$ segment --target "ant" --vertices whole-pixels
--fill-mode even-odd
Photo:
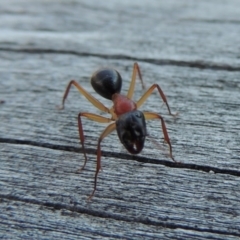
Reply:
[[[154,89],[158,90],[160,96],[167,107],[170,115],[175,116],[178,114],[172,114],[165,95],[158,84],[153,84],[142,96],[136,103],[132,99],[134,91],[137,74],[141,81],[142,87],[145,88],[138,63],[134,63],[130,85],[127,95],[120,94],[122,83],[121,75],[115,69],[109,68],[102,68],[93,73],[91,80],[91,84],[94,90],[100,95],[105,98],[113,101],[113,107],[108,108],[90,94],[80,85],[74,80],[70,81],[65,91],[60,109],[64,109],[64,104],[69,92],[71,85],[75,86],[83,96],[97,108],[102,111],[111,114],[111,117],[107,118],[93,113],[81,112],[78,115],[78,125],[80,141],[82,145],[85,161],[82,167],[78,171],[83,170],[87,162],[87,157],[84,145],[84,132],[81,118],[85,117],[91,120],[101,123],[110,123],[101,134],[98,140],[97,149],[97,163],[95,175],[94,188],[88,200],[92,198],[96,190],[97,184],[97,178],[99,171],[101,168],[101,147],[100,145],[103,139],[116,129],[119,139],[130,154],[137,154],[142,151],[147,133],[145,120],[160,119],[165,142],[169,145],[170,155],[173,161],[175,161],[172,154],[172,148],[165,123],[161,115],[151,112],[142,112],[137,109],[146,101],[146,99],[150,96]]]

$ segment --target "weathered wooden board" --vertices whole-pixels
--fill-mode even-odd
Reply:
[[[181,65],[188,65],[198,67],[212,67],[216,65],[227,69],[235,66],[239,72],[239,38],[240,30],[238,26],[240,19],[239,0],[234,0],[218,3],[205,0],[198,3],[191,1],[180,1],[172,0],[167,2],[158,0],[144,1],[121,1],[113,0],[109,3],[94,0],[76,1],[48,1],[10,0],[7,5],[4,1],[0,3],[1,19],[0,27],[2,28],[1,40],[1,47],[13,49],[47,50],[51,51],[56,50],[62,53],[71,51],[85,55],[98,54],[111,59],[121,57],[146,60],[151,59],[155,62],[164,63],[164,60]]]
[[[239,102],[240,80],[239,35],[240,10],[238,1],[221,2],[209,1],[194,2],[190,1],[147,1],[112,1],[108,3],[95,1],[21,1],[0,2],[0,100],[6,101],[0,105],[0,237],[7,239],[80,239],[157,239],[237,239],[240,235],[240,207],[239,203],[240,149],[240,106]],[[74,173],[84,160],[78,137],[76,117],[79,111],[100,113],[73,88],[62,112],[57,109],[68,81],[73,78],[108,107],[112,104],[94,93],[89,83],[90,73],[102,66],[112,66],[119,70],[124,80],[122,92],[127,92],[134,60],[139,62],[146,85],[158,83],[167,95],[172,112],[179,111],[179,117],[173,120],[157,94],[153,94],[141,109],[161,113],[166,121],[176,160],[181,161],[180,165],[172,162],[168,155],[168,148],[163,143],[160,125],[157,121],[148,122],[148,131],[164,147],[157,147],[148,139],[143,152],[137,156],[129,155],[120,144],[115,133],[106,138],[102,143],[103,156],[102,160],[103,170],[99,175],[98,189],[91,203],[85,201],[92,190],[96,158],[96,141],[105,126],[89,121],[84,121],[87,152],[90,160],[82,174]],[[134,98],[138,99],[143,92],[138,84]]]
[[[236,182],[235,176],[198,172],[191,170],[174,169],[157,165],[147,164],[139,164],[135,161],[123,160],[116,165],[116,158],[109,158],[103,164],[104,171],[100,174],[98,192],[91,203],[86,202],[86,195],[90,194],[92,188],[94,171],[95,167],[88,165],[87,169],[81,174],[74,173],[79,163],[79,154],[56,150],[46,149],[24,145],[1,144],[2,157],[9,160],[2,163],[0,179],[4,187],[1,192],[3,218],[11,219],[18,225],[29,225],[28,221],[20,220],[15,214],[16,208],[15,204],[19,204],[22,209],[27,208],[30,213],[38,206],[37,215],[43,212],[44,216],[40,217],[41,221],[49,221],[46,207],[56,211],[54,224],[64,221],[61,217],[61,213],[72,211],[75,223],[64,223],[66,230],[78,227],[81,232],[96,231],[102,225],[103,230],[98,234],[103,237],[111,232],[104,223],[89,226],[89,231],[85,230],[86,225],[81,218],[91,220],[90,216],[102,222],[102,218],[113,222],[110,227],[120,228],[130,224],[136,227],[136,223],[141,224],[142,231],[138,234],[146,237],[152,230],[155,234],[151,237],[163,237],[161,228],[165,227],[164,234],[168,234],[171,229],[176,229],[176,233],[185,230],[183,236],[191,236],[191,230],[198,236],[202,238],[216,233],[216,239],[223,235],[238,236],[240,223],[239,212],[239,186]],[[31,222],[36,228],[41,227],[41,231],[48,226],[45,222],[39,223],[36,216]],[[60,228],[49,225],[50,230],[59,234]],[[165,238],[171,239],[173,232]],[[29,210],[25,203],[32,205]],[[130,231],[134,237],[134,232],[130,227]],[[119,238],[123,233],[116,234]],[[23,216],[29,217],[25,212]],[[228,225],[231,220],[232,226]],[[117,220],[122,221],[117,224]]]
[[[97,68],[103,61],[107,66],[116,63],[118,71],[123,72],[124,80],[123,92],[127,91],[131,74],[131,61],[121,61],[121,66],[116,60],[110,61],[92,57],[81,59],[75,56],[64,56],[56,54],[36,54],[12,53],[6,60],[6,52],[1,52],[2,60],[2,72],[5,79],[2,83],[6,104],[1,106],[2,121],[1,126],[2,130],[1,138],[33,141],[39,143],[48,143],[79,148],[79,143],[76,118],[79,111],[99,112],[73,88],[70,93],[65,110],[60,111],[55,107],[61,104],[61,99],[68,81],[73,78],[77,79],[87,90],[108,106],[112,106],[110,102],[99,97],[90,86],[89,80],[92,70]],[[159,83],[167,94],[172,111],[181,113],[176,121],[169,115],[158,94],[152,95],[141,109],[163,113],[166,120],[173,146],[174,154],[177,160],[186,163],[209,166],[234,170],[239,170],[239,117],[240,113],[238,101],[239,91],[237,79],[239,72],[218,71],[216,75],[215,71],[163,66],[157,68],[145,63],[141,63],[144,76],[148,86],[152,83]],[[84,125],[87,137],[86,144],[90,149],[96,149],[97,137],[105,127],[93,122],[85,121]],[[110,151],[119,152],[121,147],[116,134],[104,140],[102,146],[112,146]],[[161,152],[151,148],[156,146],[148,141],[142,155],[158,159],[161,158]],[[158,138],[162,142],[160,123],[153,121],[148,124],[149,133]],[[142,94],[140,85],[135,93],[137,100]],[[9,75],[7,67],[11,62],[11,70]],[[128,66],[130,67],[128,71],[123,70]],[[11,79],[16,79],[13,84]],[[235,83],[230,79],[236,79]],[[67,66],[69,61],[71,66]],[[21,134],[24,129],[25,134]]]

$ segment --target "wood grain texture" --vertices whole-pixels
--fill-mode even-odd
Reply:
[[[202,239],[236,239],[240,237],[240,187],[239,182],[240,164],[240,106],[239,102],[240,80],[239,36],[240,2],[231,0],[227,2],[203,1],[199,2],[181,1],[112,1],[108,3],[95,1],[11,1],[0,3],[0,100],[5,100],[0,105],[0,238],[7,239]],[[59,111],[56,106],[61,104],[61,99],[68,81],[74,78],[88,91],[107,106],[112,106],[110,102],[99,97],[90,86],[89,79],[93,71],[102,66],[113,66],[123,75],[123,92],[127,92],[134,60],[139,62],[145,83],[148,87],[157,82],[166,93],[172,112],[179,112],[179,118],[172,119],[157,93],[153,94],[140,109],[157,112],[164,117],[172,143],[174,158],[182,163],[174,164],[168,156],[168,148],[164,143],[159,121],[148,121],[148,133],[159,141],[161,147],[156,147],[149,138],[141,155],[132,156],[122,147],[115,132],[102,141],[102,160],[103,170],[99,175],[98,189],[91,203],[85,200],[92,190],[96,159],[96,145],[98,137],[106,125],[84,120],[84,129],[86,137],[86,148],[89,160],[85,170],[79,174],[75,172],[83,163],[84,159],[79,142],[76,119],[78,112],[85,111],[102,114],[72,88],[64,111]],[[139,83],[133,98],[137,100],[143,93]]]

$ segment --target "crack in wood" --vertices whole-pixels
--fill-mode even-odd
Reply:
[[[228,169],[223,169],[210,166],[193,164],[180,162],[175,162],[151,158],[147,158],[142,156],[136,155],[131,155],[123,153],[116,153],[109,151],[102,151],[102,156],[109,157],[117,158],[121,159],[138,161],[139,162],[143,163],[147,163],[163,165],[169,167],[176,168],[180,168],[209,172],[232,175],[235,176],[240,177],[240,171],[236,170]],[[48,143],[43,143],[27,140],[10,139],[6,138],[0,138],[0,143],[17,144],[22,145],[26,145],[38,147],[47,148],[55,150],[61,150],[71,152],[83,153],[82,149],[80,148],[73,147],[61,145],[52,144]],[[96,149],[86,148],[85,149],[87,154],[92,154],[96,155]]]
[[[133,217],[116,214],[95,210],[78,206],[77,207],[75,202],[72,206],[71,206],[61,203],[46,202],[35,199],[21,198],[21,197],[9,195],[0,194],[0,198],[9,200],[14,201],[22,202],[42,206],[59,211],[60,210],[66,210],[77,213],[82,214],[90,215],[96,217],[108,219],[113,219],[119,221],[139,223],[141,224],[154,226],[167,228],[172,229],[181,229],[201,232],[205,232],[225,235],[232,236],[236,236],[240,237],[240,234],[237,232],[231,232],[223,231],[215,229],[200,228],[196,226],[188,226],[181,224],[177,224],[163,221],[170,221],[168,220],[161,219],[161,221],[152,220],[148,217]]]
[[[24,48],[20,49],[8,48],[0,48],[0,51],[16,52],[23,53],[40,54],[38,53],[55,54],[69,54],[83,57],[95,57],[107,59],[124,60],[130,60],[136,62],[143,62],[150,63],[156,65],[166,65],[182,67],[186,67],[202,69],[220,70],[231,71],[240,71],[240,66],[230,66],[232,65],[210,62],[206,62],[201,60],[189,61],[180,60],[166,59],[141,58],[129,56],[128,55],[116,54],[111,54],[113,55],[107,54],[94,53],[84,52],[80,52],[68,50],[43,49],[35,48]]]

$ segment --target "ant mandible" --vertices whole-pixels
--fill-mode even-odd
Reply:
[[[113,101],[113,107],[108,108],[90,94],[80,85],[74,80],[70,81],[67,87],[63,97],[61,109],[64,109],[64,104],[69,92],[71,86],[74,85],[82,95],[86,97],[95,107],[104,112],[111,114],[110,119],[93,113],[81,112],[78,115],[78,123],[79,135],[85,159],[83,166],[77,171],[81,171],[85,166],[87,161],[87,157],[84,145],[84,134],[81,117],[85,117],[91,120],[101,123],[110,123],[101,134],[98,140],[97,151],[97,163],[95,175],[94,188],[91,195],[89,196],[88,201],[92,198],[96,190],[97,184],[97,178],[99,171],[101,168],[101,141],[108,135],[116,129],[119,139],[129,153],[134,154],[140,153],[144,146],[145,138],[147,133],[145,120],[160,119],[165,142],[169,145],[170,153],[170,157],[175,161],[172,154],[172,148],[165,123],[161,115],[151,112],[142,112],[137,110],[146,100],[150,96],[154,89],[158,90],[160,96],[168,108],[169,115],[176,116],[176,114],[172,114],[165,95],[158,84],[153,84],[142,96],[136,103],[132,99],[134,91],[137,73],[141,81],[143,89],[144,87],[141,72],[138,64],[134,63],[130,85],[127,96],[120,94],[122,83],[122,78],[117,70],[110,68],[102,68],[93,73],[91,80],[92,88],[100,95],[105,98]]]

